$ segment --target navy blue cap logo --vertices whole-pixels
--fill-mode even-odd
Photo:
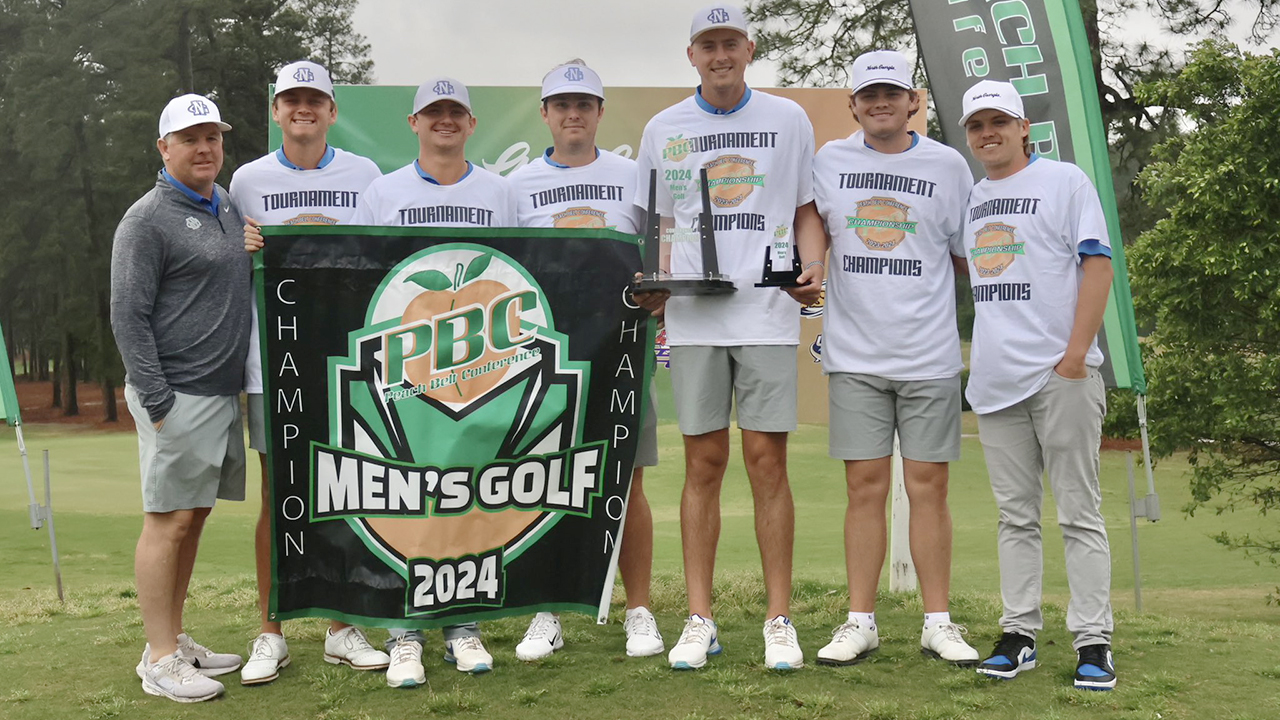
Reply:
[[[730,18],[729,13],[724,8],[716,8],[708,14],[707,19],[712,23],[724,23],[729,22]]]
[[[584,79],[584,74],[581,69],[574,67],[569,67],[565,73],[565,78],[571,81],[576,82],[580,81]]]
[[[193,100],[187,108],[188,112],[192,115],[197,116],[205,116],[211,114],[208,104],[201,100]]]
[[[436,83],[433,89],[433,92],[438,95],[453,95],[455,91],[454,87],[451,83],[442,80]]]
[[[309,69],[304,67],[296,70],[292,77],[295,80],[299,82],[314,82],[315,78],[313,72]]]

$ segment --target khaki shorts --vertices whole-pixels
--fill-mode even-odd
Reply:
[[[959,375],[940,380],[895,381],[869,375],[849,373],[832,373],[829,377],[829,453],[834,458],[848,460],[872,460],[892,455],[894,430],[897,429],[902,457],[919,462],[951,462],[960,458],[961,410]]]
[[[144,513],[163,513],[181,510],[212,507],[217,499],[242,501],[245,496],[245,455],[242,424],[238,396],[196,396],[175,392],[174,404],[157,432],[136,392],[126,384],[126,401],[137,427]]]
[[[741,429],[762,432],[792,432],[797,427],[797,378],[796,345],[756,345],[731,347],[703,346],[675,346],[670,349],[670,366],[679,428],[684,435],[700,435],[729,427],[731,412],[736,399],[738,425]]]
[[[260,393],[247,393],[246,410],[249,440],[249,447],[261,453],[266,453],[265,424],[265,414],[264,395]]]

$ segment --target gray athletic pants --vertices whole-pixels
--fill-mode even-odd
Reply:
[[[1070,597],[1066,625],[1074,637],[1073,648],[1110,641],[1113,625],[1110,597],[1110,553],[1104,520],[1100,512],[1099,451],[1102,418],[1105,413],[1105,391],[1100,373],[1091,367],[1088,378],[1072,381],[1053,373],[1044,389],[1011,407],[978,416],[979,429],[993,492],[999,510],[998,545],[1004,614],[1000,621],[1001,629],[1034,637],[1043,626],[1041,603],[1043,564],[1041,528],[1042,476],[1047,469],[1064,541]]]

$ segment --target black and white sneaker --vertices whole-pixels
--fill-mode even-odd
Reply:
[[[1036,665],[1036,649],[1034,639],[1021,634],[1005,632],[995,646],[990,656],[978,665],[977,672],[991,677],[1008,680],[1015,678],[1022,671],[1034,669]]]
[[[1076,689],[1096,691],[1110,691],[1116,687],[1116,678],[1113,661],[1113,656],[1109,644],[1086,645],[1078,650],[1078,662],[1074,678],[1074,685]]]

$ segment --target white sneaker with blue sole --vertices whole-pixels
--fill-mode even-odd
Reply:
[[[779,615],[765,623],[763,629],[765,644],[765,665],[767,669],[783,671],[801,668],[804,664],[803,656],[794,627],[786,616]]]
[[[695,614],[687,619],[680,639],[668,654],[670,668],[677,670],[692,670],[704,667],[708,657],[720,654],[724,648],[718,643],[716,623],[712,620]]]
[[[473,674],[479,674],[491,671],[493,664],[493,658],[485,649],[480,638],[476,636],[466,636],[447,642],[446,647],[445,661],[456,665],[457,670]]]

